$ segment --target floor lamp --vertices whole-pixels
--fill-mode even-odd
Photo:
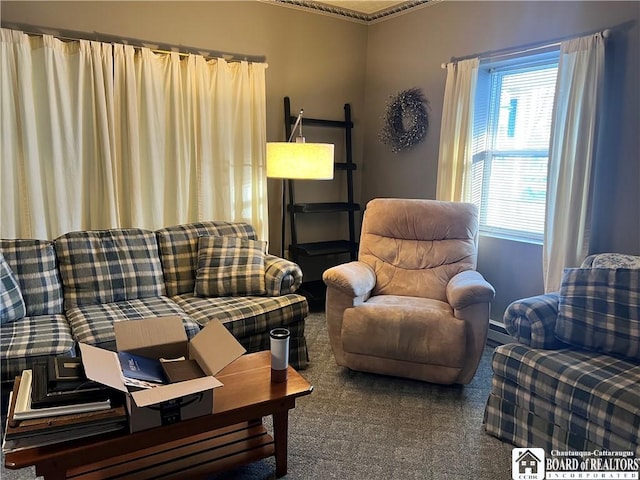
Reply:
[[[306,143],[302,133],[302,126],[303,110],[301,110],[294,125],[290,136],[287,142],[268,142],[266,152],[267,178],[282,178],[281,242],[281,256],[285,259],[286,184],[285,180],[299,180],[303,179],[314,180],[328,180],[333,179],[334,167],[334,145],[323,143]],[[294,143],[292,140],[298,127],[300,132]]]

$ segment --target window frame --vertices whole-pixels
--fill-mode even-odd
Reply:
[[[478,80],[474,102],[473,142],[471,160],[472,192],[472,202],[479,206],[480,221],[479,230],[481,235],[503,238],[535,244],[542,244],[544,234],[526,230],[522,230],[486,225],[488,208],[482,208],[489,200],[489,186],[491,166],[496,159],[508,157],[539,158],[546,158],[548,165],[549,143],[546,150],[534,149],[512,149],[498,150],[495,145],[496,132],[498,131],[499,116],[496,109],[500,109],[500,94],[504,77],[508,74],[524,73],[558,67],[560,53],[558,46],[532,53],[527,53],[504,60],[493,61],[489,59],[481,61],[478,73]],[[480,182],[476,177],[477,173],[474,169],[480,162],[485,162],[480,173]],[[545,187],[545,209],[547,192]],[[494,82],[497,76],[499,86]],[[476,190],[479,182],[480,190]]]

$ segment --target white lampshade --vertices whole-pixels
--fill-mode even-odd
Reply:
[[[266,151],[267,171],[267,177],[272,178],[329,180],[333,179],[334,167],[334,145],[321,143],[274,142],[268,142]]]

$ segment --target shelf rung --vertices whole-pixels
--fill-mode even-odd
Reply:
[[[290,249],[295,252],[296,255],[313,257],[311,256],[319,256],[337,254],[349,254],[357,252],[358,248],[358,243],[345,240],[334,240],[332,241],[318,242],[298,244],[295,246],[290,246]]]
[[[341,162],[339,163],[335,163],[334,165],[336,170],[352,170],[352,171],[357,169],[357,165],[353,163],[345,163]]]
[[[293,211],[297,213],[320,213],[343,212],[357,211],[360,210],[360,205],[356,203],[340,202],[325,202],[323,203],[297,203],[292,206],[288,206],[289,212],[293,206]]]
[[[326,127],[347,128],[353,128],[353,122],[349,121],[350,122],[335,120],[316,119],[304,117],[302,121],[304,126],[322,126]],[[297,116],[290,116],[290,124],[294,125],[297,119]]]

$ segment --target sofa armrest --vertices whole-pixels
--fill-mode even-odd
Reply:
[[[508,333],[516,340],[533,348],[552,349],[561,348],[566,345],[556,338],[554,331],[558,313],[559,291],[521,299],[511,303],[504,312],[503,320]]]
[[[300,267],[295,263],[289,260],[269,254],[265,255],[265,283],[268,296],[278,296],[296,292],[302,282],[302,272]]]
[[[447,285],[446,290],[447,301],[455,310],[462,309],[474,304],[481,303],[488,303],[492,301],[495,295],[495,290],[492,285],[487,282],[480,273],[474,270],[468,270],[459,273],[452,277]]]

